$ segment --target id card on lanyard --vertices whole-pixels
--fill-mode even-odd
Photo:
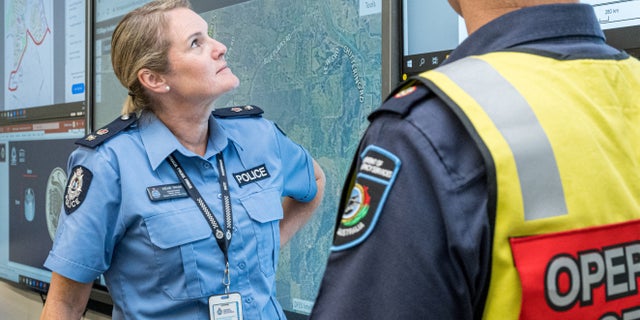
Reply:
[[[236,292],[222,295],[214,295],[209,298],[209,310],[210,320],[243,320],[241,295]]]
[[[225,293],[220,295],[214,295],[209,298],[209,309],[210,319],[221,320],[242,320],[242,299],[240,294],[236,292],[230,294],[230,279],[228,253],[228,248],[232,237],[233,229],[233,221],[232,216],[231,201],[226,170],[222,154],[221,152],[216,155],[217,164],[220,176],[219,180],[222,197],[222,207],[224,215],[224,220],[226,233],[222,228],[195,186],[181,166],[173,155],[168,155],[167,160],[180,180],[189,195],[198,207],[211,228],[218,245],[222,251],[225,259],[225,269],[222,282],[225,287]]]

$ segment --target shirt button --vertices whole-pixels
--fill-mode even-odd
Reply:
[[[204,161],[203,166],[205,169],[209,169],[211,168],[211,164],[209,162],[205,162]]]
[[[218,193],[217,196],[218,199],[222,199],[222,194],[220,193]]]
[[[253,298],[251,297],[246,297],[245,300],[245,302],[250,304],[251,302],[252,304]]]
[[[240,262],[238,265],[238,267],[242,270],[244,270],[246,266],[247,265],[243,262]]]

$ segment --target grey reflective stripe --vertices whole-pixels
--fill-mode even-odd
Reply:
[[[521,186],[525,220],[533,220],[564,215],[568,214],[562,184],[553,150],[549,141],[535,114],[528,103],[512,85],[505,79],[489,64],[481,59],[473,58],[468,58],[442,67],[436,70],[447,76],[459,86],[479,104],[491,119],[510,147],[515,160]]]

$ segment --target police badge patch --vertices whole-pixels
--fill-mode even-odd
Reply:
[[[82,166],[76,166],[71,170],[72,176],[69,180],[65,189],[64,206],[66,214],[69,215],[75,211],[83,202],[85,198],[92,179],[92,173],[86,168]]]
[[[338,223],[331,251],[341,251],[355,246],[363,242],[373,230],[377,222],[389,192],[394,182],[401,163],[399,158],[386,150],[370,144],[361,154],[355,182],[348,199],[344,199],[344,210]]]

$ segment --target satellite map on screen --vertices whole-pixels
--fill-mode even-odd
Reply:
[[[323,168],[328,179],[324,201],[316,215],[281,252],[278,273],[278,297],[285,310],[308,314],[313,304],[329,252],[339,196],[345,176],[360,138],[367,124],[366,116],[381,103],[381,1],[333,0],[324,1],[298,0],[254,0],[201,14],[209,23],[212,36],[228,47],[227,60],[232,70],[240,79],[240,86],[235,92],[216,101],[216,107],[222,107],[249,103],[258,105],[265,110],[265,116],[278,124],[286,134],[309,150]]]
[[[366,116],[381,103],[381,84],[382,0],[216,0],[191,0],[193,7],[208,22],[210,35],[227,46],[226,59],[230,68],[240,78],[240,87],[215,101],[215,107],[220,108],[238,105],[253,104],[265,110],[265,117],[275,122],[287,135],[307,149],[323,168],[327,181],[324,201],[315,216],[281,251],[277,279],[277,295],[284,309],[295,313],[308,314],[313,305],[329,253],[338,203],[343,182],[361,136],[367,125]],[[97,0],[95,40],[96,55],[96,91],[95,102],[96,128],[104,125],[117,116],[127,93],[113,75],[110,59],[110,44],[111,32],[123,14],[142,2]]]

